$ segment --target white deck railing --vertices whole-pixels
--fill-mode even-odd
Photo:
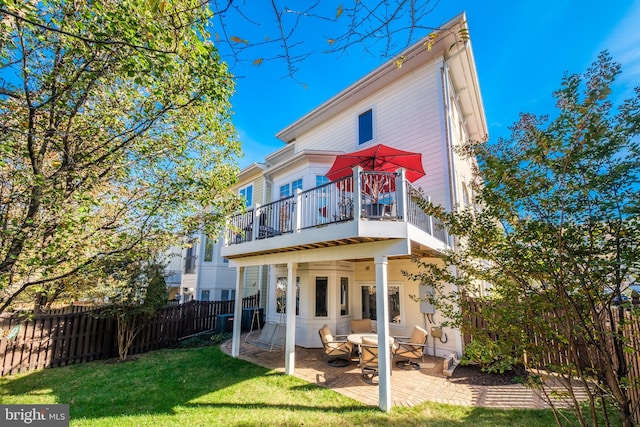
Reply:
[[[446,237],[441,227],[434,226],[434,220],[422,211],[414,200],[420,193],[405,178],[402,170],[393,173],[364,171],[355,167],[353,175],[304,191],[298,191],[296,195],[263,205],[231,217],[227,237],[227,245],[239,244],[250,241],[264,239],[313,228],[346,222],[372,219],[394,221],[406,221],[438,239],[444,242]]]

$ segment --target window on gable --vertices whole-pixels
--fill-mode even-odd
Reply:
[[[373,139],[373,113],[371,109],[363,113],[358,116],[358,143],[363,144]]]
[[[239,190],[239,194],[245,198],[246,202],[246,207],[250,207],[253,203],[252,199],[253,185],[249,185]]]

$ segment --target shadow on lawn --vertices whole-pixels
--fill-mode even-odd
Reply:
[[[397,408],[389,415],[362,404],[334,401],[335,397],[323,395],[328,390],[312,384],[301,384],[299,380],[227,355],[216,346],[191,349],[170,349],[147,353],[130,362],[114,364],[101,361],[43,370],[20,376],[0,379],[0,402],[5,403],[69,403],[72,420],[111,418],[122,416],[153,415],[174,415],[176,408],[188,409],[192,408],[235,409],[275,409],[283,418],[273,424],[266,421],[266,425],[287,425],[287,413],[308,412],[313,419],[321,411],[336,415],[328,425],[348,424],[429,426],[486,425],[547,425],[554,420],[547,414],[538,414],[546,420],[542,424],[521,422],[532,418],[521,418],[522,411],[497,411],[480,408],[450,409],[461,416],[449,416],[449,410],[435,409],[432,404],[411,408]],[[314,421],[310,420],[305,425],[313,425]],[[281,390],[274,396],[274,390]]]
[[[280,375],[262,367],[226,355],[217,347],[203,347],[192,349],[165,349],[137,356],[136,359],[122,363],[113,363],[109,361],[99,361],[42,370],[14,377],[0,378],[0,400],[4,403],[69,403],[72,419],[84,418],[91,419],[123,415],[154,414],[172,414],[175,407],[188,405],[190,401],[207,394],[222,391],[239,383],[260,377]]]
[[[304,392],[326,389],[310,384],[298,385],[295,379],[240,359],[235,359],[222,352],[217,345],[198,348],[160,350],[137,356],[127,362],[99,361],[42,370],[14,377],[0,378],[0,401],[4,403],[66,403],[70,405],[71,419],[97,419],[109,417],[147,415],[173,415],[176,407],[191,408],[203,407],[240,408],[272,407],[286,411],[327,411],[344,413],[366,410],[366,406],[357,404],[344,406],[291,404],[287,403],[251,403],[252,396],[247,396],[247,392],[234,386],[261,377],[266,381],[261,388],[276,390],[279,386],[285,394],[287,390]],[[266,397],[255,396],[258,401],[268,399],[268,390]],[[291,386],[281,381],[295,381]]]

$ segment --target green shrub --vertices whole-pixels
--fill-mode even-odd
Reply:
[[[494,373],[503,373],[512,370],[514,365],[518,364],[519,359],[503,349],[501,349],[498,342],[487,338],[488,339],[476,339],[466,346],[461,362],[462,365],[479,365],[483,372]]]

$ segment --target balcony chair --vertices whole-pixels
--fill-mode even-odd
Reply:
[[[403,369],[420,369],[420,365],[416,360],[422,361],[425,352],[427,336],[427,331],[419,326],[415,326],[411,336],[412,337],[394,336],[395,343],[393,349],[393,354],[394,358],[400,358],[400,360],[396,361],[396,367]]]
[[[352,319],[351,322],[351,333],[366,333],[373,332],[372,330],[371,323],[370,319]]]
[[[324,349],[325,357],[329,366],[336,367],[344,367],[351,363],[351,354],[353,345],[346,340],[346,336],[342,335],[338,335],[334,336],[331,332],[330,328],[325,324],[319,331],[320,338]]]
[[[362,344],[359,345],[359,362],[361,369],[361,374],[364,381],[370,384],[372,384],[378,375],[378,347],[377,338],[364,336],[366,337],[362,337]]]

